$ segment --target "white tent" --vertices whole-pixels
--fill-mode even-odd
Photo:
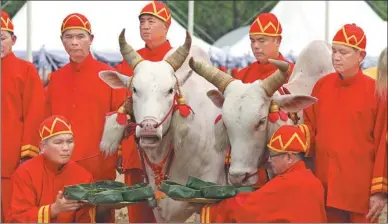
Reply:
[[[76,12],[83,14],[89,19],[95,37],[92,46],[92,50],[108,53],[119,53],[118,38],[122,28],[126,28],[126,33],[127,41],[136,49],[144,47],[144,43],[140,37],[138,16],[141,10],[149,1],[31,1],[32,11],[32,17],[31,21],[32,31],[32,51],[38,51],[43,45],[47,51],[63,51],[63,47],[60,38],[60,27],[63,20],[68,14]],[[17,42],[13,49],[17,51],[27,51],[27,9],[25,4],[13,18],[13,22],[15,26],[15,33],[18,37]],[[185,39],[185,29],[172,18],[172,23],[168,33],[168,39],[173,47],[183,44]],[[193,44],[207,51],[212,47],[204,41],[196,37],[193,37]]]
[[[282,25],[283,31],[283,35],[280,51],[285,55],[290,54],[297,56],[306,44],[315,39],[325,40],[325,1],[281,1],[270,11],[277,16]],[[382,20],[365,1],[329,1],[328,32],[329,42],[335,34],[344,24],[351,23],[355,23],[363,29],[367,37],[367,46],[366,50],[368,56],[376,57],[380,54],[382,50],[387,44],[387,22]],[[250,40],[248,33],[239,41],[234,43],[230,48],[229,53],[237,57],[242,56],[248,53],[252,55],[250,48]]]

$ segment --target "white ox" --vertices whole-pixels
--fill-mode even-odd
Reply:
[[[276,91],[286,82],[287,72],[289,68],[287,63],[271,60],[271,63],[276,64],[279,69],[273,74],[265,80],[258,80],[250,84],[244,84],[239,80],[235,80],[225,73],[212,66],[205,62],[196,60],[191,58],[189,63],[191,68],[216,86],[219,90],[213,90],[207,93],[217,107],[222,108],[222,118],[223,122],[219,122],[216,130],[220,132],[227,130],[228,138],[224,138],[222,145],[226,145],[229,138],[231,146],[231,164],[229,172],[229,180],[234,184],[251,185],[257,182],[257,175],[255,175],[259,166],[267,158],[263,156],[270,137],[281,125],[294,123],[290,120],[285,121],[279,120],[274,123],[270,123],[267,118],[272,101],[276,103],[281,109],[287,112],[297,112],[316,102],[316,98],[309,96],[314,85],[319,78],[334,71],[331,62],[331,47],[327,42],[321,41],[312,41],[301,53],[296,64],[287,87],[294,94],[281,95]]]
[[[225,184],[226,178],[224,167],[225,149],[220,147],[216,142],[214,121],[221,110],[213,105],[205,93],[215,87],[200,76],[191,74],[192,72],[188,65],[188,55],[204,58],[207,62],[211,62],[207,55],[195,48],[190,51],[191,41],[191,36],[187,33],[185,44],[177,49],[170,52],[163,61],[155,62],[144,60],[128,45],[122,32],[119,39],[121,52],[124,58],[134,69],[134,76],[130,78],[113,71],[104,71],[100,73],[100,78],[113,88],[128,88],[132,91],[133,109],[133,114],[137,123],[136,130],[136,136],[139,140],[139,146],[144,150],[146,155],[153,164],[159,164],[168,154],[170,144],[172,144],[174,152],[168,179],[182,184],[186,183],[189,175],[220,184]],[[200,211],[199,205],[176,201],[166,198],[158,201],[154,213],[158,222],[183,222],[193,214]],[[110,153],[116,149],[123,135],[124,126],[119,125],[106,127],[101,144],[102,150]],[[184,94],[186,102],[194,112],[187,117],[182,117],[177,110],[172,116],[169,112],[174,102],[175,94]],[[146,162],[147,175],[151,186],[156,190],[154,172]],[[111,119],[115,120],[117,116],[112,116]],[[111,122],[108,117],[107,123]]]

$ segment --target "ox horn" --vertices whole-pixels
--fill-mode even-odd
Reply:
[[[124,59],[132,68],[134,70],[138,63],[139,63],[144,60],[127,42],[125,38],[125,27],[121,32],[119,38],[120,51]]]
[[[286,62],[277,60],[269,59],[269,63],[276,65],[278,68],[273,74],[262,81],[262,86],[269,97],[270,97],[284,84],[285,84],[287,80],[290,67],[288,63]]]
[[[189,54],[191,46],[192,40],[191,35],[186,30],[186,36],[185,43],[176,50],[176,51],[164,60],[168,63],[173,67],[174,71],[177,71],[182,65],[186,59]]]
[[[198,74],[217,87],[220,92],[223,93],[228,85],[233,81],[234,81],[234,78],[233,78],[226,73],[213,66],[212,66],[207,63],[203,61],[195,61],[192,56],[189,61],[189,66]]]

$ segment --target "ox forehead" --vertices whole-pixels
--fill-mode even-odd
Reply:
[[[240,81],[236,81],[230,83],[230,88],[227,88],[224,93],[225,98],[224,103],[222,107],[224,123],[228,126],[236,126],[236,128],[250,127],[254,127],[261,119],[267,117],[271,98],[267,96],[262,88],[259,88],[261,84],[261,81],[257,81],[253,83],[245,85]]]
[[[174,71],[170,65],[166,61],[154,62],[148,61],[144,61],[138,65],[135,70],[132,82],[131,90],[133,91],[133,87],[140,91],[140,89],[147,91],[157,91],[168,92],[172,88],[176,88],[176,80],[174,76]]]

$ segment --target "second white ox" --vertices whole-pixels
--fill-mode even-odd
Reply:
[[[165,159],[169,160],[170,146],[174,152],[174,157],[164,167],[164,172],[169,169],[169,180],[183,184],[187,183],[188,175],[225,185],[225,175],[224,167],[225,149],[220,147],[216,142],[214,120],[221,110],[213,105],[205,93],[215,87],[200,76],[191,74],[187,59],[189,54],[210,61],[207,55],[197,49],[190,50],[191,44],[191,38],[188,32],[184,45],[170,52],[163,61],[155,62],[144,60],[132,47],[128,45],[122,32],[119,39],[121,52],[125,60],[134,70],[134,76],[130,78],[113,71],[102,71],[99,77],[113,88],[128,88],[132,91],[133,109],[133,114],[136,121],[136,136],[139,140],[139,146],[145,151],[147,176],[152,187],[156,190],[156,182],[160,181],[160,176],[154,175],[159,173],[152,169],[146,158],[153,164],[161,164]],[[201,207],[184,202],[178,202],[166,197],[158,201],[154,213],[158,222],[183,222],[195,212],[199,212]],[[109,151],[116,150],[117,146],[123,135],[124,125],[115,125],[112,130],[105,129],[101,146],[102,150]],[[184,95],[186,103],[190,106],[193,112],[187,117],[182,116],[179,110],[175,111],[176,97]],[[114,115],[111,119],[117,119]],[[188,109],[183,106],[183,110]]]
[[[255,175],[260,164],[264,163],[267,157],[263,156],[266,150],[266,145],[272,135],[281,125],[294,123],[289,119],[286,121],[279,120],[274,123],[268,122],[268,116],[272,100],[276,105],[271,105],[287,112],[299,112],[306,107],[316,102],[316,98],[309,96],[314,85],[319,78],[333,71],[331,63],[331,47],[327,42],[321,41],[313,41],[302,51],[295,66],[293,73],[290,77],[289,90],[298,94],[281,95],[276,91],[286,82],[289,66],[287,63],[274,60],[269,61],[277,65],[279,69],[272,75],[264,80],[258,80],[250,84],[244,84],[239,80],[235,80],[230,76],[205,62],[196,60],[191,58],[189,63],[191,68],[216,86],[219,91],[215,90],[209,91],[208,95],[217,107],[222,108],[222,115],[223,125],[220,121],[216,130],[221,133],[227,130],[228,137],[219,144],[226,145],[229,138],[231,146],[231,164],[229,172],[229,179],[232,184],[252,185],[257,182],[258,175]]]

